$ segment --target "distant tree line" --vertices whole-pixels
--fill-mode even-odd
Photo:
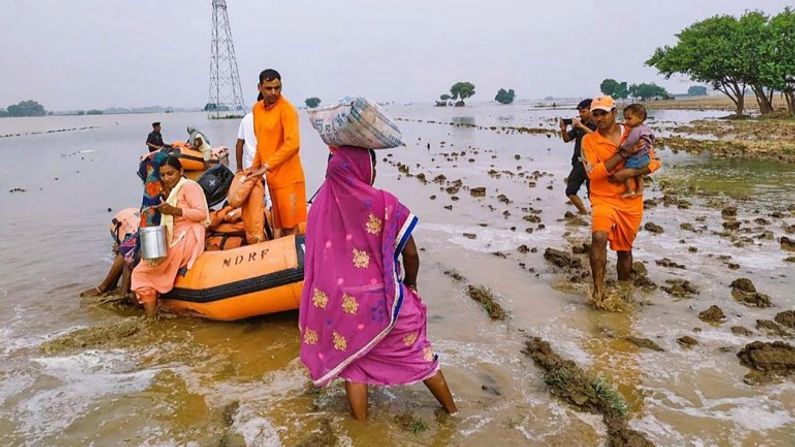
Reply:
[[[306,99],[305,100],[305,105],[309,108],[315,108],[319,106],[321,102],[321,99],[317,97],[311,97]]]
[[[43,116],[47,115],[47,112],[43,106],[34,100],[26,100],[13,105],[9,105],[6,109],[0,109],[0,117],[26,117]]]
[[[515,93],[513,89],[506,90],[502,88],[498,90],[496,97],[495,95],[495,100],[501,104],[507,105],[513,102],[515,97]]]
[[[646,64],[655,68],[667,78],[677,73],[685,75],[693,80],[710,84],[712,88],[723,93],[733,101],[738,115],[744,113],[746,89],[750,88],[756,98],[761,114],[773,112],[774,93],[779,92],[785,99],[789,112],[795,115],[795,10],[787,6],[780,14],[771,17],[759,11],[748,11],[738,18],[727,15],[718,15],[692,24],[676,35],[676,45],[657,48]]]
[[[600,85],[600,89],[603,94],[611,96],[615,99],[625,99],[629,97],[635,98],[643,101],[647,101],[651,99],[667,99],[672,96],[664,88],[653,83],[644,83],[627,85],[627,82],[620,82],[613,79],[604,79]]]

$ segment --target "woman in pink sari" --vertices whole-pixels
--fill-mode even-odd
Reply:
[[[301,333],[300,357],[315,384],[323,387],[338,376],[346,379],[346,390],[353,417],[361,422],[367,419],[368,384],[384,386],[424,383],[448,413],[455,413],[457,409],[440,368],[439,361],[426,336],[426,307],[421,301],[416,289],[419,257],[411,234],[418,220],[394,195],[372,187],[375,177],[375,154],[372,150],[340,146],[329,161],[326,177],[308,214],[306,237],[305,280],[299,310],[299,326]],[[403,254],[403,275],[397,258]]]
[[[184,177],[180,161],[176,157],[168,156],[159,168],[160,178],[166,200],[154,208],[162,214],[161,223],[166,229],[168,252],[166,257],[156,262],[142,260],[132,272],[132,289],[136,294],[139,303],[143,305],[148,317],[154,317],[157,312],[157,296],[172,290],[179,270],[184,267],[190,269],[198,256],[204,251],[205,229],[209,221],[209,212],[204,192],[199,184]]]

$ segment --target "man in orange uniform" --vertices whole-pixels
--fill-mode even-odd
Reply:
[[[269,69],[260,72],[258,88],[263,99],[255,104],[252,109],[254,128],[257,141],[257,148],[252,165],[252,171],[248,174],[247,179],[258,179],[265,174],[272,201],[274,235],[278,237],[297,233],[299,224],[304,223],[307,217],[304,173],[299,155],[300,144],[298,110],[281,94],[282,87],[280,74],[276,70]]]
[[[583,162],[590,181],[590,199],[592,207],[592,240],[590,254],[590,262],[594,284],[593,299],[595,305],[600,306],[605,298],[604,283],[607,256],[606,251],[608,240],[612,250],[617,251],[617,268],[618,280],[629,280],[632,266],[632,245],[643,218],[643,197],[621,198],[624,191],[623,182],[630,177],[647,174],[658,169],[661,165],[651,152],[651,161],[647,167],[640,169],[623,168],[624,162],[631,154],[618,151],[620,144],[631,130],[627,127],[616,123],[616,110],[614,100],[608,96],[602,96],[592,100],[591,111],[597,130],[583,138],[582,147]]]

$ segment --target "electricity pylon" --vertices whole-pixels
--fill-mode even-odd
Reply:
[[[212,30],[210,72],[209,100],[204,109],[209,112],[209,117],[217,119],[224,117],[242,116],[244,114],[243,97],[238,68],[227,10],[226,0],[212,0],[213,11],[212,16]]]

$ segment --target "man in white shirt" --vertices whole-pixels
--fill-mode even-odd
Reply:
[[[251,167],[254,156],[257,150],[257,141],[254,129],[252,112],[248,112],[240,122],[236,144],[236,172],[240,172]],[[265,203],[266,209],[270,207],[271,203],[267,188],[264,188],[265,192]],[[262,99],[260,94],[258,101]],[[263,179],[266,177],[263,174]]]
[[[236,147],[236,154],[237,172],[250,168],[257,149],[257,142],[253,124],[253,112],[248,112],[241,121],[238,132]]]

